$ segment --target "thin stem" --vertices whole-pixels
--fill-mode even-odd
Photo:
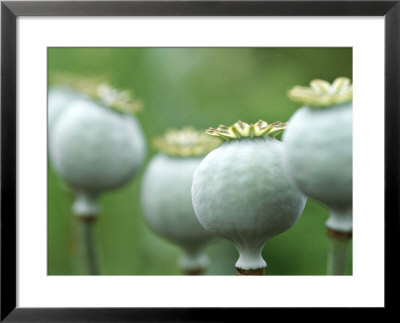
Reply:
[[[340,232],[328,229],[327,234],[329,238],[329,244],[327,274],[330,275],[345,275],[346,266],[347,260],[347,256],[349,247],[349,243],[351,239],[351,232]]]
[[[94,239],[94,229],[95,217],[78,217],[77,225],[78,237],[78,246],[79,266],[81,270],[82,274],[89,275],[98,275],[99,273],[98,264]]]

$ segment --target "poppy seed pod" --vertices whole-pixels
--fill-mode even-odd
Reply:
[[[49,155],[51,163],[55,169],[59,174],[59,170],[57,169],[53,159],[54,154],[51,150],[54,145],[52,144],[53,136],[53,131],[57,122],[60,118],[60,117],[68,108],[73,101],[86,98],[83,94],[67,86],[50,86],[48,93],[48,143]]]
[[[190,127],[186,127],[181,130],[168,130],[165,135],[154,140],[154,146],[159,152],[151,160],[144,174],[141,193],[142,210],[151,229],[164,238],[178,245],[185,251],[180,260],[180,266],[186,274],[199,274],[207,267],[208,259],[203,251],[205,244],[215,237],[202,227],[195,216],[191,200],[191,189],[193,173],[206,153],[220,145],[220,141],[210,137]]]
[[[145,155],[145,141],[140,125],[135,116],[131,114],[133,105],[132,101],[126,92],[120,92],[103,82],[98,83],[89,81],[78,80],[71,87],[76,91],[80,91],[83,96],[65,102],[65,106],[62,113],[60,113],[50,132],[49,151],[54,168],[65,181],[74,189],[77,194],[74,210],[75,214],[82,216],[92,216],[98,213],[97,199],[100,193],[117,187],[129,181],[135,174],[143,162]]]
[[[249,124],[239,121],[230,127],[220,126],[216,129],[211,128],[206,132],[210,135],[222,138],[225,142],[206,156],[194,173],[192,189],[192,199],[197,218],[206,230],[231,241],[240,253],[236,266],[240,274],[263,274],[266,263],[260,254],[266,242],[271,238],[287,230],[295,224],[304,209],[306,200],[304,196],[291,186],[284,173],[282,165],[282,143],[273,137],[285,130],[285,124],[279,123],[268,124],[261,120],[254,124]]]
[[[331,210],[331,215],[326,224],[329,229],[341,232],[352,232],[352,226],[352,86],[349,79],[341,77],[336,79],[332,84],[321,80],[315,80],[310,83],[310,87],[296,86],[289,91],[288,96],[294,101],[304,105],[290,118],[288,126],[283,136],[284,148],[284,166],[289,178],[303,194],[326,204]]]
[[[86,97],[81,93],[69,87],[65,86],[50,86],[48,93],[48,128],[50,133],[53,128],[56,121],[60,116],[66,109],[70,103],[77,99]]]

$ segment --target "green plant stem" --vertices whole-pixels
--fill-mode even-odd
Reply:
[[[329,238],[328,264],[327,269],[327,275],[345,275],[349,243],[351,239],[351,233],[345,233],[337,232],[332,230],[328,230],[327,234]]]
[[[80,272],[85,275],[98,275],[99,273],[95,242],[94,239],[94,232],[95,217],[78,217],[77,225],[78,241],[78,253]]]

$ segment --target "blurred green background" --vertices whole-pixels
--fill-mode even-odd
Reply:
[[[339,76],[352,77],[352,48],[48,48],[48,67],[49,75],[60,72],[74,73],[85,76],[106,76],[115,86],[132,90],[136,97],[144,102],[144,110],[136,116],[141,123],[148,142],[155,136],[163,133],[167,128],[191,125],[203,130],[221,124],[230,125],[239,120],[251,123],[262,119],[268,122],[287,121],[299,106],[288,99],[285,92],[294,85],[307,85],[311,79],[320,78],[332,81]],[[146,164],[156,152],[149,145],[146,161],[140,173],[126,186],[103,195],[101,201],[102,213],[95,227],[101,273],[105,275],[181,275],[177,262],[181,252],[179,248],[153,233],[146,224],[139,203],[140,184]],[[329,213],[326,207],[309,199],[300,220],[288,231],[270,240],[262,252],[267,265],[266,275],[326,275],[328,242],[325,225]],[[75,275],[73,258],[76,235],[75,223],[71,213],[73,197],[49,164],[48,175],[48,275]],[[207,250],[211,263],[206,275],[237,275],[234,265],[238,257],[236,249],[226,240],[218,240],[208,245]],[[351,250],[348,259],[347,274],[352,274],[352,256]]]

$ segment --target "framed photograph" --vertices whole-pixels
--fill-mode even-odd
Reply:
[[[400,224],[398,198],[400,1],[103,1],[39,2],[3,1],[1,7],[1,76],[1,322],[49,321],[54,322],[148,322],[235,321],[242,315],[260,315],[272,308],[377,308],[389,310],[396,306],[392,291],[398,283],[395,267]]]

